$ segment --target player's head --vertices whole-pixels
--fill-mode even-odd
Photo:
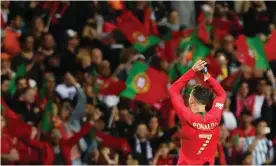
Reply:
[[[196,85],[192,90],[192,91],[189,98],[189,105],[191,106],[200,105],[204,105],[204,106],[208,104],[210,101],[212,97],[212,93],[206,88],[201,85]]]

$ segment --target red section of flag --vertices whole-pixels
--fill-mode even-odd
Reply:
[[[215,79],[220,73],[221,75],[221,68],[215,57],[211,55],[208,55],[205,59],[205,60],[208,64],[208,71]]]
[[[104,146],[111,148],[111,149],[120,150],[123,152],[127,153],[131,152],[131,149],[126,139],[122,138],[118,138],[110,135],[103,132],[96,132],[96,136],[103,142],[100,143]]]
[[[246,65],[250,67],[254,67],[255,66],[255,62],[254,55],[251,55],[249,46],[247,44],[246,36],[242,35],[241,35],[236,39],[235,44],[237,48],[237,53],[236,53],[238,61],[241,63]]]
[[[136,42],[139,35],[147,36],[148,35],[147,32],[144,27],[142,23],[134,16],[132,12],[128,11],[124,11],[122,15],[118,17],[116,21],[117,25],[117,27],[121,30],[124,35],[132,44]]]
[[[152,34],[158,36],[159,36],[159,32],[157,26],[156,21],[151,18],[153,14],[152,12],[153,12],[151,8],[147,6],[146,6],[144,10],[144,26],[146,30],[147,34]]]
[[[169,80],[168,76],[164,73],[153,68],[149,67],[146,73],[149,78],[149,88],[147,92],[143,93],[137,93],[134,99],[146,103],[150,104],[154,104],[159,101],[168,97],[168,84]]]
[[[210,40],[210,37],[209,32],[208,32],[205,24],[200,24],[199,26],[198,24],[198,29],[197,34],[200,39],[203,43],[208,44]]]
[[[110,78],[106,78],[98,76],[96,80],[96,85],[97,85],[99,89],[98,89],[100,94],[107,95],[119,95],[121,92],[122,91],[126,88],[125,83],[119,80],[114,80]]]
[[[276,43],[276,30],[274,30],[271,34],[271,35],[266,44],[265,45],[265,50],[268,61],[276,60],[276,47],[275,49]]]

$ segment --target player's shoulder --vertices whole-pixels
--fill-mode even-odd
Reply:
[[[224,107],[224,102],[218,101],[217,101],[213,104],[215,105],[211,108],[213,109],[217,109],[222,110]]]

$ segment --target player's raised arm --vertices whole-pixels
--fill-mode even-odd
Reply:
[[[205,73],[207,74],[204,74],[204,79],[207,80],[207,81],[212,88],[216,96],[216,97],[213,103],[212,109],[216,108],[220,110],[222,110],[224,105],[224,103],[226,99],[226,93],[223,88],[220,84],[220,83],[215,80],[209,73]],[[221,111],[220,114],[221,116]]]
[[[185,105],[182,97],[180,93],[181,90],[188,82],[189,81],[195,77],[195,73],[202,70],[207,63],[205,61],[199,60],[201,61],[196,62],[196,64],[187,72],[181,77],[170,87],[169,92],[173,106],[177,114],[181,121],[185,120],[183,119],[188,119],[191,114],[191,113]]]

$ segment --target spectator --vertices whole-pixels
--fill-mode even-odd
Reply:
[[[92,51],[92,63],[96,65],[100,64],[102,62],[103,58],[102,51],[100,49],[96,48],[95,47]]]
[[[228,64],[228,60],[226,56],[223,52],[216,52],[215,55],[216,58],[218,63],[219,63],[220,67],[221,73],[218,77],[218,80],[222,80],[226,78],[229,74]]]
[[[38,125],[42,117],[42,113],[39,107],[35,104],[35,100],[36,92],[34,88],[26,88],[21,91],[19,91],[18,96],[18,97],[15,101],[12,107],[14,111],[20,114],[23,118],[26,123],[36,126]]]
[[[50,33],[45,33],[42,35],[41,33],[41,44],[39,48],[38,49],[38,50],[43,56],[48,57],[53,56],[56,51],[55,48],[56,50],[56,43],[52,34]]]
[[[241,31],[242,27],[242,25],[239,20],[239,17],[232,11],[228,8],[228,6],[227,2],[223,4],[218,3],[216,4],[216,8],[217,8],[215,12],[216,14],[215,18],[213,20],[214,31],[216,35],[217,38],[222,39],[228,34],[236,34]]]
[[[152,162],[153,156],[153,151],[150,142],[147,138],[148,133],[148,129],[146,125],[147,124],[141,123],[137,125],[135,134],[134,136],[130,138],[129,142],[132,149],[133,153],[137,153],[141,156],[138,158],[139,164],[140,164],[146,165],[144,164],[149,164]]]
[[[66,48],[65,49],[61,55],[61,59],[60,63],[63,74],[65,74],[65,72],[69,72],[73,74],[75,74],[74,66],[77,66],[76,59],[77,47],[78,49],[79,43],[78,33],[71,29],[70,29],[66,31],[66,35],[68,39],[66,44]]]
[[[253,119],[264,118],[267,122],[267,123],[271,124],[272,121],[271,120],[272,115],[271,104],[267,98],[265,97],[267,83],[265,79],[262,78],[257,81],[257,93],[251,95],[246,98],[245,103],[245,107],[252,113],[253,117]]]
[[[173,161],[174,163],[174,159],[169,153],[169,148],[168,144],[161,144],[154,157],[153,161],[153,165],[170,165],[174,164]]]
[[[235,130],[233,129],[237,128],[237,122],[235,117],[233,113],[234,112],[231,112],[230,108],[231,100],[228,98],[227,98],[224,106],[223,115],[223,120],[226,128],[230,131]]]
[[[179,31],[180,29],[181,28],[182,28],[179,21],[179,15],[177,11],[174,10],[170,12],[169,17],[162,20],[160,21],[162,22],[157,23],[161,26],[164,26],[168,28],[172,31]]]
[[[1,28],[5,28],[6,24],[7,24],[10,12],[9,8],[10,4],[10,2],[8,1],[3,1],[3,3],[1,3]]]
[[[33,36],[29,35],[24,35],[21,37],[22,49],[22,50],[20,54],[15,57],[14,58],[12,62],[12,70],[16,71],[18,67],[22,65],[26,66],[27,73],[27,77],[35,80],[40,81],[41,79],[41,67],[39,63],[39,58],[36,54],[35,56],[34,45],[34,40]]]
[[[250,112],[245,110],[241,112],[239,119],[239,127],[235,129],[231,132],[230,138],[233,146],[232,147],[231,163],[236,163],[237,161],[236,159],[241,155],[242,151],[242,140],[243,140],[248,137],[255,136],[256,132],[256,131],[253,125],[252,124],[252,116]]]
[[[227,154],[226,147],[227,149],[226,140],[229,135],[229,133],[226,127],[222,124],[221,123],[220,130],[219,142],[217,146],[217,150],[215,158],[215,161],[216,165],[226,165],[227,163]]]
[[[4,75],[8,77],[10,80],[14,75],[15,73],[12,71],[11,66],[11,61],[9,55],[6,53],[1,53],[1,76],[5,76]]]
[[[119,137],[125,138],[129,137],[132,132],[132,127],[133,119],[131,118],[130,111],[129,111],[127,106],[128,106],[126,102],[122,102],[118,104],[119,114],[119,120],[115,122],[116,124],[116,129],[118,132]]]
[[[45,31],[46,31],[44,22],[42,18],[38,16],[39,17],[35,17],[32,23],[32,34],[34,37],[35,43],[35,45],[36,43],[35,48],[38,48],[38,46],[40,42],[42,36]]]
[[[248,151],[252,153],[253,157],[253,164],[255,165],[259,165],[268,164],[272,163],[273,159],[273,152],[272,141],[266,138],[266,135],[270,133],[270,129],[267,125],[267,122],[263,120],[258,120],[256,124],[256,136],[249,137],[245,138],[244,143],[244,152]]]
[[[10,81],[9,78],[7,76],[3,75],[2,77],[1,75],[1,96],[6,100],[8,100],[10,96],[9,91],[8,92],[9,88]]]
[[[245,103],[244,102],[248,95],[249,91],[248,83],[246,82],[242,82],[241,81],[240,86],[236,95],[233,95],[231,103],[231,110],[236,111],[234,112],[236,117],[240,117],[240,115],[242,111],[245,107]]]
[[[261,33],[268,34],[269,30],[269,23],[271,23],[271,18],[270,18],[264,1],[258,1],[254,2],[251,2],[251,6],[247,12],[243,14],[244,26],[244,33],[249,36],[253,36],[258,34]],[[256,28],[251,28],[254,27]]]
[[[8,25],[5,29],[4,47],[5,51],[6,52],[13,57],[17,55],[21,50],[20,46],[19,37],[21,36],[21,32],[20,29],[22,26],[22,19],[21,15],[17,14],[10,14],[9,17]]]
[[[60,71],[60,57],[57,52],[56,47],[56,43],[52,34],[50,33],[44,33],[41,38],[41,44],[39,48],[38,49],[38,55],[40,55],[43,60],[44,71],[47,72],[53,73],[58,81],[59,83],[62,76],[62,71]]]

